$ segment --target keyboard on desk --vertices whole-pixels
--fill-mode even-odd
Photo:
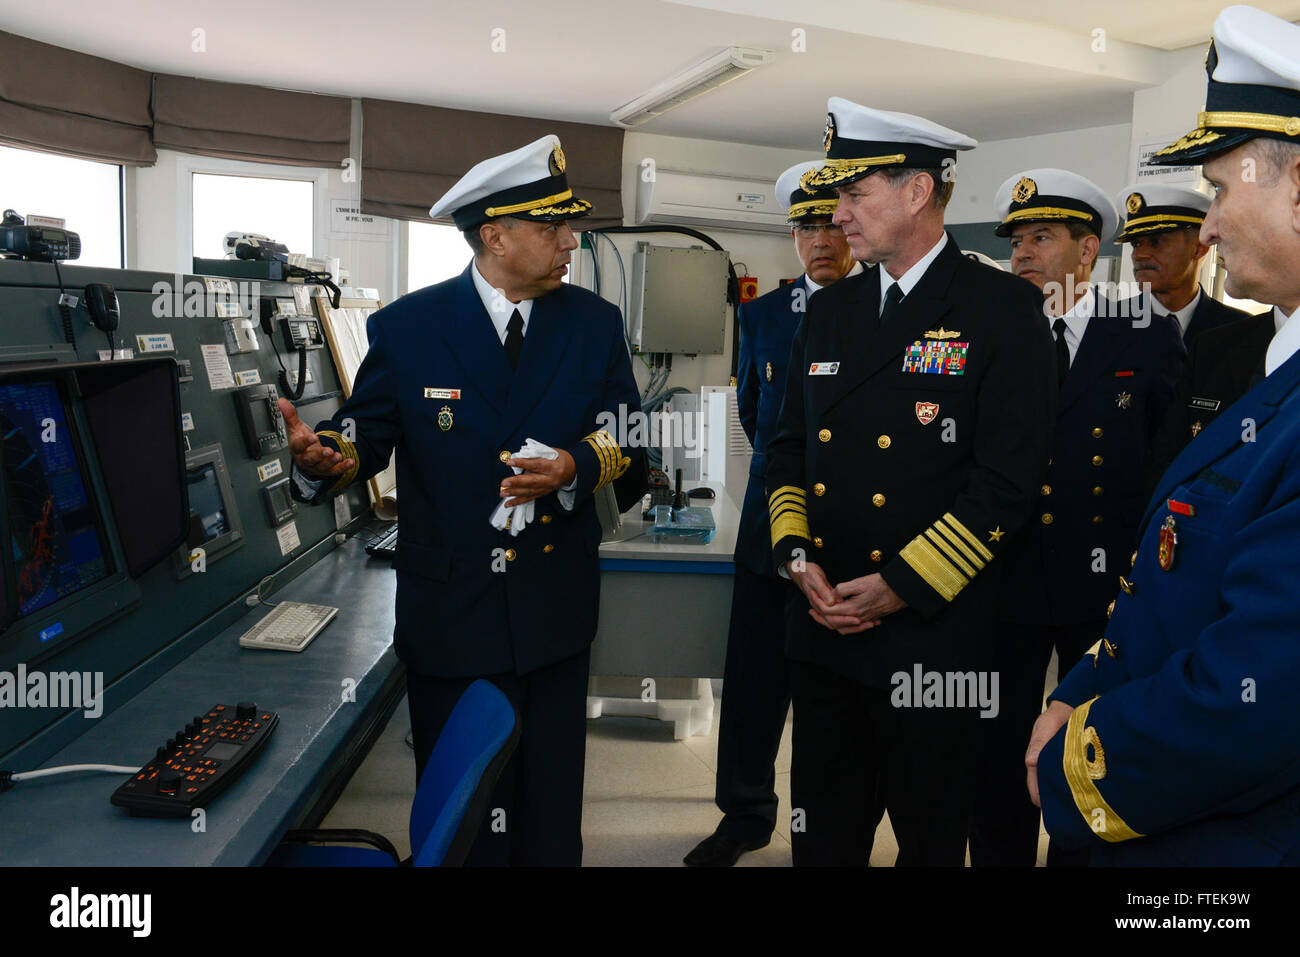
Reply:
[[[395,522],[387,531],[381,533],[364,548],[367,554],[380,558],[392,559],[395,553],[398,534],[398,526]]]
[[[299,652],[303,650],[314,638],[339,612],[336,607],[284,601],[277,604],[272,610],[238,640],[241,647]]]

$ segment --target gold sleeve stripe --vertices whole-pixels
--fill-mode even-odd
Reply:
[[[925,536],[944,553],[951,562],[968,580],[976,575],[977,571],[972,567],[933,529],[926,529]]]
[[[1092,656],[1096,659],[1098,657],[1101,647],[1101,641],[1099,640],[1084,653]]]
[[[585,437],[584,441],[591,446],[600,466],[600,472],[593,490],[598,490],[621,476],[630,464],[630,458],[622,456],[620,447],[606,430],[598,430]]]
[[[951,601],[966,584],[968,580],[938,551],[923,536],[919,536],[903,548],[899,554],[919,576],[947,601]]]
[[[968,548],[963,540],[954,532],[945,525],[942,520],[937,520],[932,527],[960,551],[973,567],[969,574],[973,577],[977,570],[981,570],[985,567],[986,563],[974,554],[972,550]]]
[[[977,537],[972,534],[952,513],[945,513],[942,519],[962,535],[965,540],[973,547],[977,554],[986,560],[991,560],[994,556]]]
[[[1088,725],[1087,721],[1091,706],[1098,699],[1095,697],[1073,711],[1067,724],[1063,755],[1063,769],[1076,806],[1090,829],[1106,842],[1115,843],[1143,836],[1128,825],[1105,800],[1095,782],[1104,778],[1106,774],[1104,754],[1095,728]],[[1090,744],[1095,754],[1092,760],[1087,759],[1087,751]]]
[[[326,430],[316,433],[321,437],[326,437],[332,439],[337,443],[340,453],[346,459],[351,459],[353,464],[345,472],[341,474],[330,489],[331,493],[338,492],[344,489],[355,480],[359,470],[359,458],[354,444],[343,437],[339,432],[331,430]]]
[[[788,536],[795,536],[804,539],[811,540],[811,533],[806,516],[788,510],[773,518],[771,525],[772,544],[774,547],[784,538]]]
[[[802,508],[806,507],[806,496],[803,490],[797,490],[785,487],[771,494],[769,501],[769,511],[786,504],[797,505]]]

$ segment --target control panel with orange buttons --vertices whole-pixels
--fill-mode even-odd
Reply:
[[[193,808],[205,806],[242,774],[267,741],[280,719],[275,712],[262,710],[249,701],[234,706],[216,705],[206,715],[196,716],[162,746],[157,749],[154,759],[113,792],[111,804],[142,814],[188,816]]]

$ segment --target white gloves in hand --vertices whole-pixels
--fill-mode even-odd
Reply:
[[[491,525],[500,531],[508,527],[512,536],[517,536],[534,519],[536,499],[522,504],[507,507],[504,499],[497,505],[490,518]],[[554,449],[529,437],[520,449],[513,454],[515,458],[532,458],[555,459],[559,456]],[[576,478],[569,488],[557,490],[557,496],[565,510],[572,510],[575,496],[573,488],[576,484]],[[522,474],[522,468],[511,466],[515,474]]]

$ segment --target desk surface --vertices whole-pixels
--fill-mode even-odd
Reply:
[[[392,647],[395,577],[388,563],[367,558],[359,538],[353,537],[271,598],[336,605],[341,611],[301,654],[239,648],[237,638],[270,609],[255,608],[111,714],[95,720],[93,726],[42,766],[51,767],[84,762],[141,766],[177,729],[215,704],[248,700],[280,714],[280,725],[246,772],[206,810],[205,831],[195,833],[192,820],[136,817],[108,802],[125,775],[79,772],[22,782],[0,799],[0,861],[7,865],[245,865],[264,861],[285,830],[293,825],[352,743],[369,705],[374,704],[398,665]],[[355,702],[343,701],[346,682],[354,682]]]
[[[717,482],[695,483],[694,487],[706,486],[713,489],[716,497],[711,504],[708,500],[694,500],[692,504],[711,507],[717,529],[713,540],[703,545],[656,543],[650,541],[646,535],[653,523],[640,520],[641,505],[624,514],[620,540],[602,543],[599,552],[601,559],[708,562],[728,563],[732,561],[741,513],[739,507],[728,495],[724,484]]]

